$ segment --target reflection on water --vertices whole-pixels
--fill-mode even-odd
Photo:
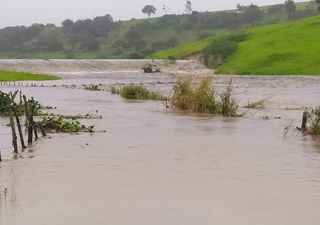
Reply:
[[[41,139],[36,145],[33,152],[25,152],[19,160],[13,160],[10,151],[3,150],[4,160],[0,169],[0,186],[12,169],[15,175],[10,181],[5,181],[11,196],[9,200],[2,197],[0,205],[0,224],[18,225],[23,224],[84,224],[140,225],[145,224],[177,224],[192,225],[196,224],[247,225],[299,225],[303,224],[314,225],[320,224],[320,216],[318,212],[320,205],[320,141],[298,135],[292,128],[284,138],[283,129],[294,120],[293,127],[300,125],[301,110],[285,110],[286,106],[298,108],[306,104],[317,105],[320,93],[316,88],[320,79],[313,77],[308,78],[296,77],[291,78],[273,77],[234,77],[234,84],[237,97],[244,103],[264,97],[270,97],[266,109],[257,111],[253,110],[242,118],[230,119],[200,115],[179,113],[166,110],[163,104],[154,102],[128,102],[106,92],[94,92],[77,89],[58,88],[35,88],[23,87],[23,91],[29,96],[34,96],[45,104],[59,107],[57,112],[65,114],[84,113],[97,109],[104,119],[85,121],[96,124],[96,130],[107,130],[107,133],[72,135],[58,134],[52,135],[52,139]],[[58,84],[69,83],[83,84],[85,82],[107,84],[117,78],[113,75],[105,75],[97,80],[62,80]],[[222,87],[228,78],[221,76],[216,79],[217,84]],[[2,117],[0,132],[6,133],[6,119]],[[11,146],[8,138],[1,137],[1,146]],[[116,82],[127,82],[132,79],[129,73]],[[135,74],[137,81],[144,79],[144,75]],[[171,75],[163,74],[163,80],[172,79]],[[150,74],[148,79],[162,79]],[[8,91],[10,87],[5,87],[1,90]],[[262,119],[267,114],[270,119]],[[156,88],[162,87],[159,83]]]

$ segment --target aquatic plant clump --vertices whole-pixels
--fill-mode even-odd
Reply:
[[[237,116],[237,110],[238,106],[236,102],[232,96],[232,86],[231,80],[226,90],[220,95],[217,94],[212,85],[212,77],[206,77],[202,78],[199,84],[193,84],[193,79],[189,76],[179,78],[173,88],[173,93],[170,99],[170,103],[172,108],[184,111],[191,112],[204,113],[217,114],[229,117]]]
[[[46,117],[42,119],[42,120],[38,122],[39,126],[46,130],[46,131],[63,132],[70,133],[89,132],[91,133],[94,132],[94,126],[86,126],[80,123],[80,121],[76,119],[70,119],[63,117],[65,116],[60,116],[58,117]]]
[[[155,91],[149,90],[146,88],[140,85],[132,84],[131,84],[124,86],[120,91],[116,91],[116,89],[111,89],[112,92],[116,93],[118,92],[123,98],[128,99],[147,100],[165,100],[165,96],[164,96],[160,93]]]
[[[86,90],[93,91],[101,91],[100,87],[98,86],[100,85],[96,85],[93,84],[89,85],[84,85],[84,89]]]

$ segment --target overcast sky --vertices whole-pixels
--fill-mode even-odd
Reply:
[[[165,5],[171,9],[169,12],[177,14],[183,13],[184,7],[186,0],[0,0],[1,4],[0,27],[22,25],[30,25],[34,23],[54,23],[58,25],[65,19],[69,18],[73,20],[88,18],[107,14],[111,14],[115,20],[123,20],[133,18],[141,18],[145,16],[140,12],[144,5],[151,4],[157,8],[157,16],[163,15],[162,5]],[[265,5],[279,3],[283,3],[285,0],[191,0],[193,6],[193,10],[200,11],[211,11],[229,9],[235,8],[238,3],[245,5],[253,3],[260,5]]]

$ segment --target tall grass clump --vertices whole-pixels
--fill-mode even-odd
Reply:
[[[221,114],[224,116],[233,117],[237,115],[237,103],[233,97],[232,96],[233,89],[232,88],[232,80],[230,80],[228,85],[225,90],[220,96],[221,102]]]
[[[119,92],[122,97],[126,99],[148,100],[165,100],[165,96],[164,96],[160,93],[155,91],[149,90],[146,88],[140,85],[133,84],[129,84],[129,85],[124,86]]]
[[[191,112],[204,113],[217,114],[229,117],[230,116],[236,116],[238,107],[236,102],[232,96],[232,89],[231,80],[226,90],[221,94],[216,93],[212,84],[212,77],[209,76],[202,78],[198,84],[194,84],[191,76],[180,77],[173,88],[173,93],[170,99],[170,103],[172,108],[184,111]]]
[[[311,121],[311,125],[309,131],[310,134],[312,135],[319,136],[320,134],[320,107],[318,107],[313,109],[312,108],[310,115]]]

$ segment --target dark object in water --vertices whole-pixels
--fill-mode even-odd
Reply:
[[[156,65],[148,63],[149,64],[144,65],[141,69],[146,73],[156,73],[161,72],[160,68]]]
[[[307,129],[307,124],[308,116],[308,112],[306,111],[304,111],[302,119],[302,123],[301,128],[302,133],[306,133]]]

